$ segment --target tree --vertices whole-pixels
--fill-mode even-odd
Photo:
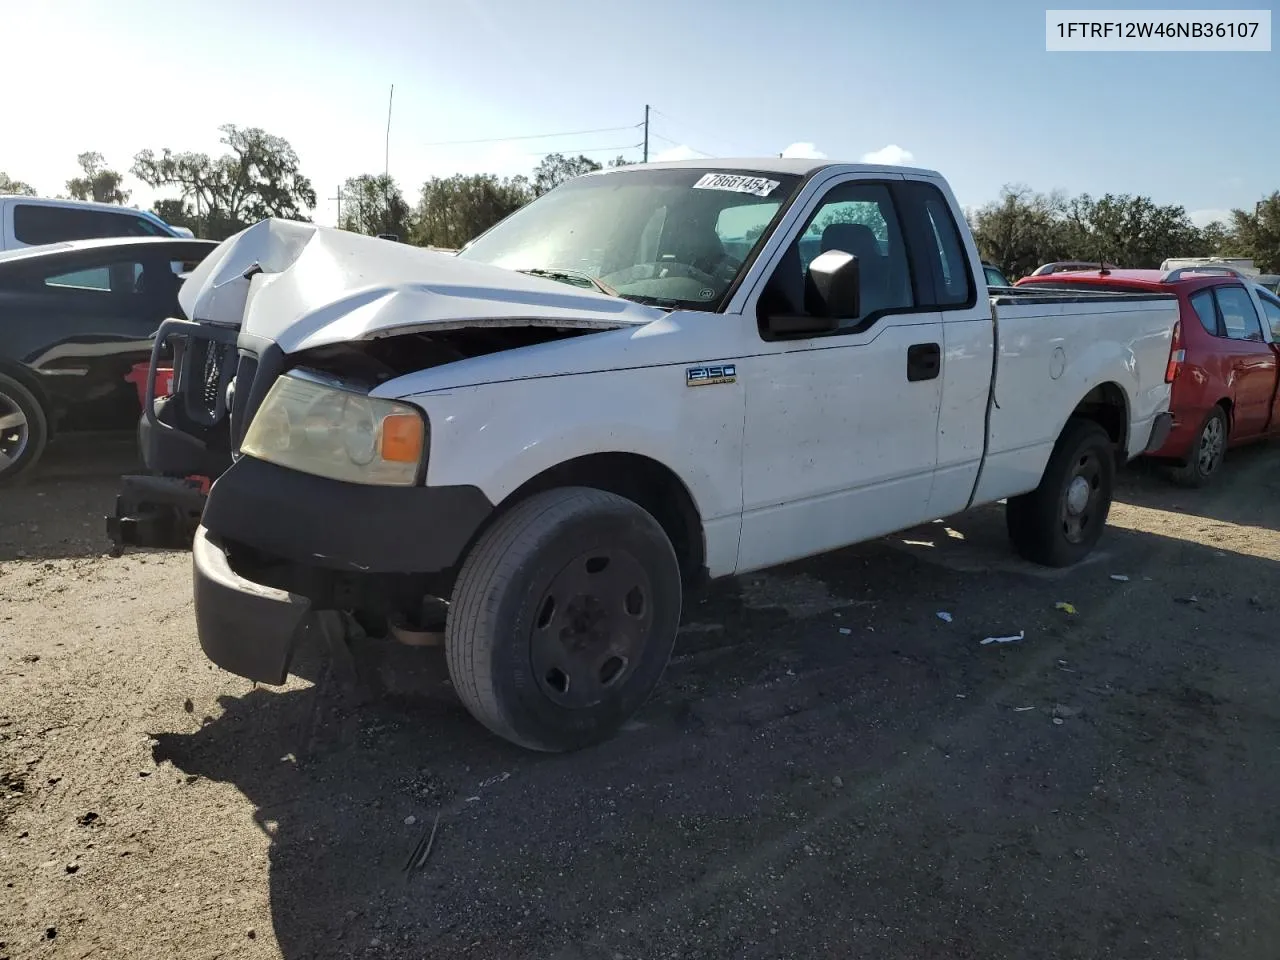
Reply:
[[[522,176],[503,179],[491,174],[464,175],[457,174],[448,178],[435,177],[424,184],[417,210],[413,242],[425,245],[458,248],[518,209],[531,199],[532,192],[528,179]]]
[[[548,192],[568,180],[583,174],[601,169],[601,164],[582,155],[575,158],[567,158],[557,152],[546,156],[535,169],[533,175],[533,196],[538,197]]]
[[[288,141],[258,128],[242,128],[230,123],[220,127],[221,141],[230,151],[218,158],[195,152],[176,153],[165,147],[159,157],[149,148],[137,154],[130,172],[152,188],[178,187],[183,202],[194,201],[198,235],[221,240],[269,216],[308,221],[305,211],[316,207],[316,194],[309,179],[301,173],[298,156]]]
[[[998,265],[1011,280],[1028,274],[1043,263],[1067,258],[1069,248],[1063,223],[1066,202],[1060,194],[1039,194],[1022,185],[1006,185],[1002,190],[1000,198],[971,213],[971,228],[983,258]]]
[[[12,179],[9,175],[0,170],[0,194],[12,194],[28,196],[36,196],[36,190],[28,183],[18,180]]]
[[[607,166],[611,168],[617,168],[633,164],[633,161],[626,160],[622,155],[618,155],[615,159],[609,162]]]
[[[103,155],[97,152],[86,152],[78,155],[77,160],[85,176],[72,179],[66,182],[66,187],[72,198],[79,200],[91,200],[102,203],[124,204],[129,199],[130,191],[122,190],[123,175],[106,167]]]
[[[1168,257],[1203,256],[1210,252],[1205,236],[1189,219],[1184,207],[1176,205],[1158,205],[1145,196],[1107,194],[1096,200],[1084,193],[1068,204],[1066,229],[1070,258],[1113,262],[1124,267],[1155,268]]]
[[[371,235],[390,233],[406,239],[410,232],[412,212],[395,180],[384,174],[364,174],[347,179],[340,191],[342,209],[338,224],[341,229]]]
[[[1259,269],[1269,273],[1280,273],[1280,190],[1258,202],[1253,213],[1237,209],[1232,211],[1232,229],[1231,246],[1244,256],[1252,258]]]

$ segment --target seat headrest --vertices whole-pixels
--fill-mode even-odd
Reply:
[[[840,250],[862,259],[881,256],[880,246],[872,229],[864,224],[850,223],[833,223],[824,228],[820,244],[821,253],[831,250]]]

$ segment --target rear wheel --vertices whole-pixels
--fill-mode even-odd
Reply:
[[[444,631],[448,668],[456,691],[469,711],[492,732],[526,748],[545,751],[573,750],[607,739],[644,703],[658,682],[672,651],[681,611],[681,585],[678,561],[666,534],[651,515],[627,499],[593,488],[561,488],[538,494],[514,507],[483,535],[462,565]]]
[[[1215,406],[1202,425],[1186,463],[1170,470],[1170,478],[1179,485],[1193,488],[1204,487],[1217,476],[1225,458],[1229,429],[1226,413],[1221,406]]]
[[[1067,425],[1055,446],[1039,485],[1033,492],[1007,500],[1006,523],[1011,540],[1018,553],[1026,559],[1045,566],[1062,567],[1077,563],[1090,553],[1100,538],[1110,509],[1114,485],[1115,457],[1110,438],[1104,429],[1092,420],[1072,419]]]
[[[15,481],[32,468],[41,457],[48,440],[48,422],[44,411],[35,395],[19,381],[0,372],[0,484]]]

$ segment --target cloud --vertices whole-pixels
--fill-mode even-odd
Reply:
[[[1214,222],[1220,222],[1224,224],[1232,223],[1231,211],[1227,209],[1202,209],[1189,212],[1188,216],[1194,225],[1202,228]]]
[[[827,155],[817,149],[814,143],[810,142],[796,142],[785,148],[782,152],[782,157],[787,158],[820,159],[826,159]]]
[[[651,157],[651,161],[674,161],[698,159],[704,155],[686,145],[682,144],[670,147],[657,153]]]
[[[862,161],[870,164],[893,165],[904,165],[909,163],[914,159],[914,155],[909,151],[895,144],[890,144],[880,149],[862,155]]]

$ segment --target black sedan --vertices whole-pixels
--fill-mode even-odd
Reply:
[[[0,484],[34,467],[54,430],[127,428],[136,424],[139,414],[138,389],[128,378],[135,365],[149,361],[153,336],[164,318],[182,316],[177,297],[182,274],[192,269],[218,245],[215,241],[159,237],[86,240],[23,248],[0,254]]]

